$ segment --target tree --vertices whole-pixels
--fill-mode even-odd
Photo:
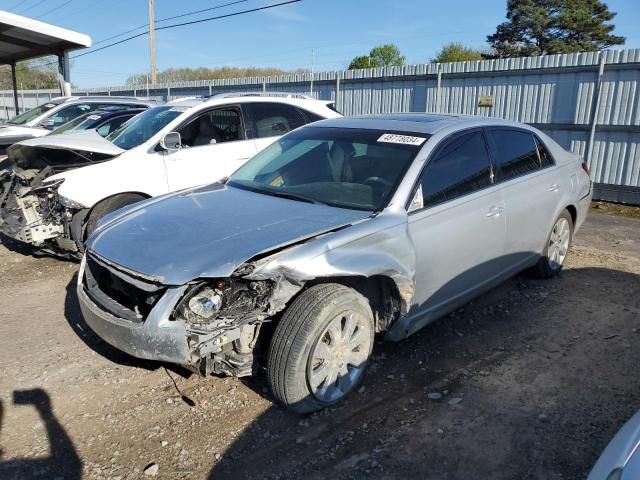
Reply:
[[[405,57],[401,53],[398,47],[392,44],[385,44],[373,48],[370,52],[368,56],[356,56],[351,62],[348,68],[351,69],[374,68],[378,67],[401,66],[405,64]]]
[[[202,67],[198,68],[170,68],[157,73],[158,83],[169,83],[182,81],[205,80],[209,80],[225,78],[238,78],[256,76],[275,76],[290,73],[297,73],[274,68],[269,68],[249,67],[245,68],[239,67],[224,67],[211,69],[211,68]],[[126,81],[126,85],[130,86],[145,85],[148,80],[148,75],[144,73],[129,76]]]
[[[616,26],[607,23],[615,17],[616,13],[609,10],[606,4],[599,0],[507,0],[507,21],[497,26],[495,34],[487,36],[487,40],[494,49],[497,57],[525,56],[599,50],[611,46],[624,44],[626,38],[611,34]]]
[[[466,47],[460,43],[453,42],[445,45],[431,61],[435,63],[443,63],[452,62],[471,61],[481,60],[484,58],[482,52],[469,47]]]
[[[21,62],[16,65],[16,81],[18,89],[38,89],[57,88],[59,84],[57,77],[57,60],[46,57]],[[11,70],[9,66],[2,66],[0,69],[0,89],[12,89],[13,86],[11,74]]]
[[[374,61],[370,56],[358,56],[353,59],[349,65],[348,69],[358,69],[375,68],[380,66],[375,59]]]

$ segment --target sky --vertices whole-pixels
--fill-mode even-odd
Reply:
[[[372,47],[386,43],[397,44],[409,64],[427,63],[445,43],[455,41],[474,47],[486,47],[486,35],[494,33],[497,25],[505,20],[507,0],[303,0],[299,2],[273,9],[156,32],[157,70],[173,67],[204,67],[241,66],[274,67],[286,70],[311,67],[313,49],[315,71],[345,69],[354,56],[367,54]],[[0,0],[0,9],[34,18],[89,35],[97,48],[126,37],[127,35],[100,43],[100,41],[148,23],[148,0]],[[145,35],[128,42],[72,60],[71,69],[72,82],[80,88],[123,85],[129,74],[149,72],[149,38]],[[628,38],[623,48],[640,48],[640,0],[607,0],[610,10],[618,13],[613,22],[616,26],[614,33]],[[225,4],[234,0],[155,0],[156,20]],[[236,4],[196,15],[160,22],[160,26],[246,10],[280,2],[285,0],[244,0]]]

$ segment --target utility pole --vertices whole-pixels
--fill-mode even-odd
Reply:
[[[311,72],[310,91],[310,95],[313,96],[314,78],[314,74],[315,54],[315,50],[313,47],[311,53],[312,54],[311,61]]]
[[[152,84],[157,84],[156,54],[155,39],[155,25],[154,4],[154,0],[149,0],[149,27],[150,49],[150,59],[151,81]]]

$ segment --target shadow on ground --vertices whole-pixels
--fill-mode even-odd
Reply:
[[[640,276],[612,269],[574,268],[549,281],[538,281],[520,275],[460,310],[402,342],[393,344],[377,342],[363,392],[356,392],[341,405],[306,417],[298,416],[274,405],[244,429],[213,467],[208,478],[214,480],[248,478],[336,478],[504,479],[525,478],[552,480],[584,478],[616,430],[640,407],[639,348]],[[427,399],[427,392],[442,393],[443,399],[435,401]],[[252,389],[260,390],[261,378],[250,381]]]
[[[148,370],[155,370],[161,368],[165,368],[185,378],[189,378],[192,374],[192,372],[178,365],[139,359],[132,356],[113,347],[93,332],[84,319],[81,312],[76,290],[77,280],[77,272],[66,287],[66,292],[64,308],[64,312],[65,318],[72,329],[79,338],[90,348],[95,352],[110,361],[119,365],[140,368]]]
[[[63,478],[67,480],[81,479],[82,470],[82,462],[70,438],[53,413],[49,395],[42,389],[13,391],[13,405],[18,406],[30,406],[36,409],[44,425],[49,443],[49,456],[42,458],[20,458],[8,460],[3,460],[4,456],[10,452],[5,452],[0,449],[0,478],[7,480],[17,480],[37,478]],[[3,420],[3,407],[0,401],[0,434]]]

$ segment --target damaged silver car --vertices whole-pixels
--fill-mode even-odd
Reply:
[[[579,157],[567,152],[543,133],[528,126],[498,120],[437,115],[409,114],[326,120],[291,132],[251,159],[225,181],[146,201],[108,215],[88,240],[76,287],[87,324],[108,343],[134,356],[188,365],[202,374],[251,375],[264,369],[276,400],[298,412],[310,412],[339,402],[362,382],[377,332],[390,340],[401,340],[524,268],[531,268],[546,278],[560,273],[572,238],[586,216],[591,194],[588,170]]]

